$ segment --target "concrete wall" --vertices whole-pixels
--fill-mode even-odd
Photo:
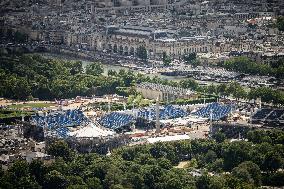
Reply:
[[[158,96],[161,101],[166,100],[163,98],[163,94],[162,92],[150,89],[138,88],[136,88],[137,91],[141,93],[142,93],[142,94],[144,98],[153,99],[155,100],[156,98],[157,100]]]

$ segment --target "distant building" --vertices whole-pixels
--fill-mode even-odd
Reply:
[[[211,51],[212,46],[208,37],[204,36],[200,36],[184,38],[174,38],[175,34],[168,31],[161,30],[157,30],[148,27],[128,26],[119,27],[115,26],[107,26],[104,32],[96,33],[94,45],[96,50],[111,53],[116,53],[121,55],[132,56],[137,56],[137,49],[141,46],[145,47],[147,51],[149,57],[154,58],[161,58],[164,52],[165,52],[170,56],[174,58],[182,58],[185,54],[196,52],[194,53],[206,52]]]
[[[284,59],[284,53],[280,52],[271,52],[253,51],[231,51],[229,54],[230,57],[246,56],[254,61],[267,64],[274,63]]]
[[[159,98],[162,101],[170,101],[175,100],[179,98],[183,99],[184,98],[195,98],[197,97],[195,93],[192,91],[191,90],[182,88],[169,86],[165,85],[156,84],[152,83],[145,82],[136,85],[136,90],[141,93],[142,93],[143,97],[150,99],[155,99]]]
[[[40,152],[33,152],[29,151],[24,154],[22,154],[22,157],[26,159],[25,160],[29,163],[33,161],[34,160],[38,160],[43,161],[43,162],[48,164],[49,163],[55,160],[54,159],[51,155],[50,155]]]

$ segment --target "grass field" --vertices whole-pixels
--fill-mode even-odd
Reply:
[[[26,112],[28,111],[23,112],[19,111],[14,111],[8,110],[10,111],[6,110],[0,110],[0,120],[6,118],[21,117],[22,115],[27,116],[32,114],[32,112]]]
[[[13,105],[9,105],[8,108],[14,109],[29,108],[42,108],[46,107],[55,106],[55,104],[51,103],[28,103],[24,104],[19,104]]]

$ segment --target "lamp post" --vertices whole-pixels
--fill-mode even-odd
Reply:
[[[213,129],[212,126],[213,113],[213,109],[210,109],[210,123],[209,134],[211,137]]]

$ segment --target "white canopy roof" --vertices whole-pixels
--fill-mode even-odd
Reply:
[[[175,135],[173,136],[167,136],[161,137],[149,138],[146,140],[150,143],[163,142],[173,141],[182,140],[186,140],[191,138],[187,135]]]
[[[84,137],[92,137],[94,138],[99,137],[103,137],[110,136],[116,134],[113,131],[106,129],[101,128],[93,125],[94,124],[91,124],[87,126],[75,131],[70,133],[70,136],[73,136],[81,138]]]

